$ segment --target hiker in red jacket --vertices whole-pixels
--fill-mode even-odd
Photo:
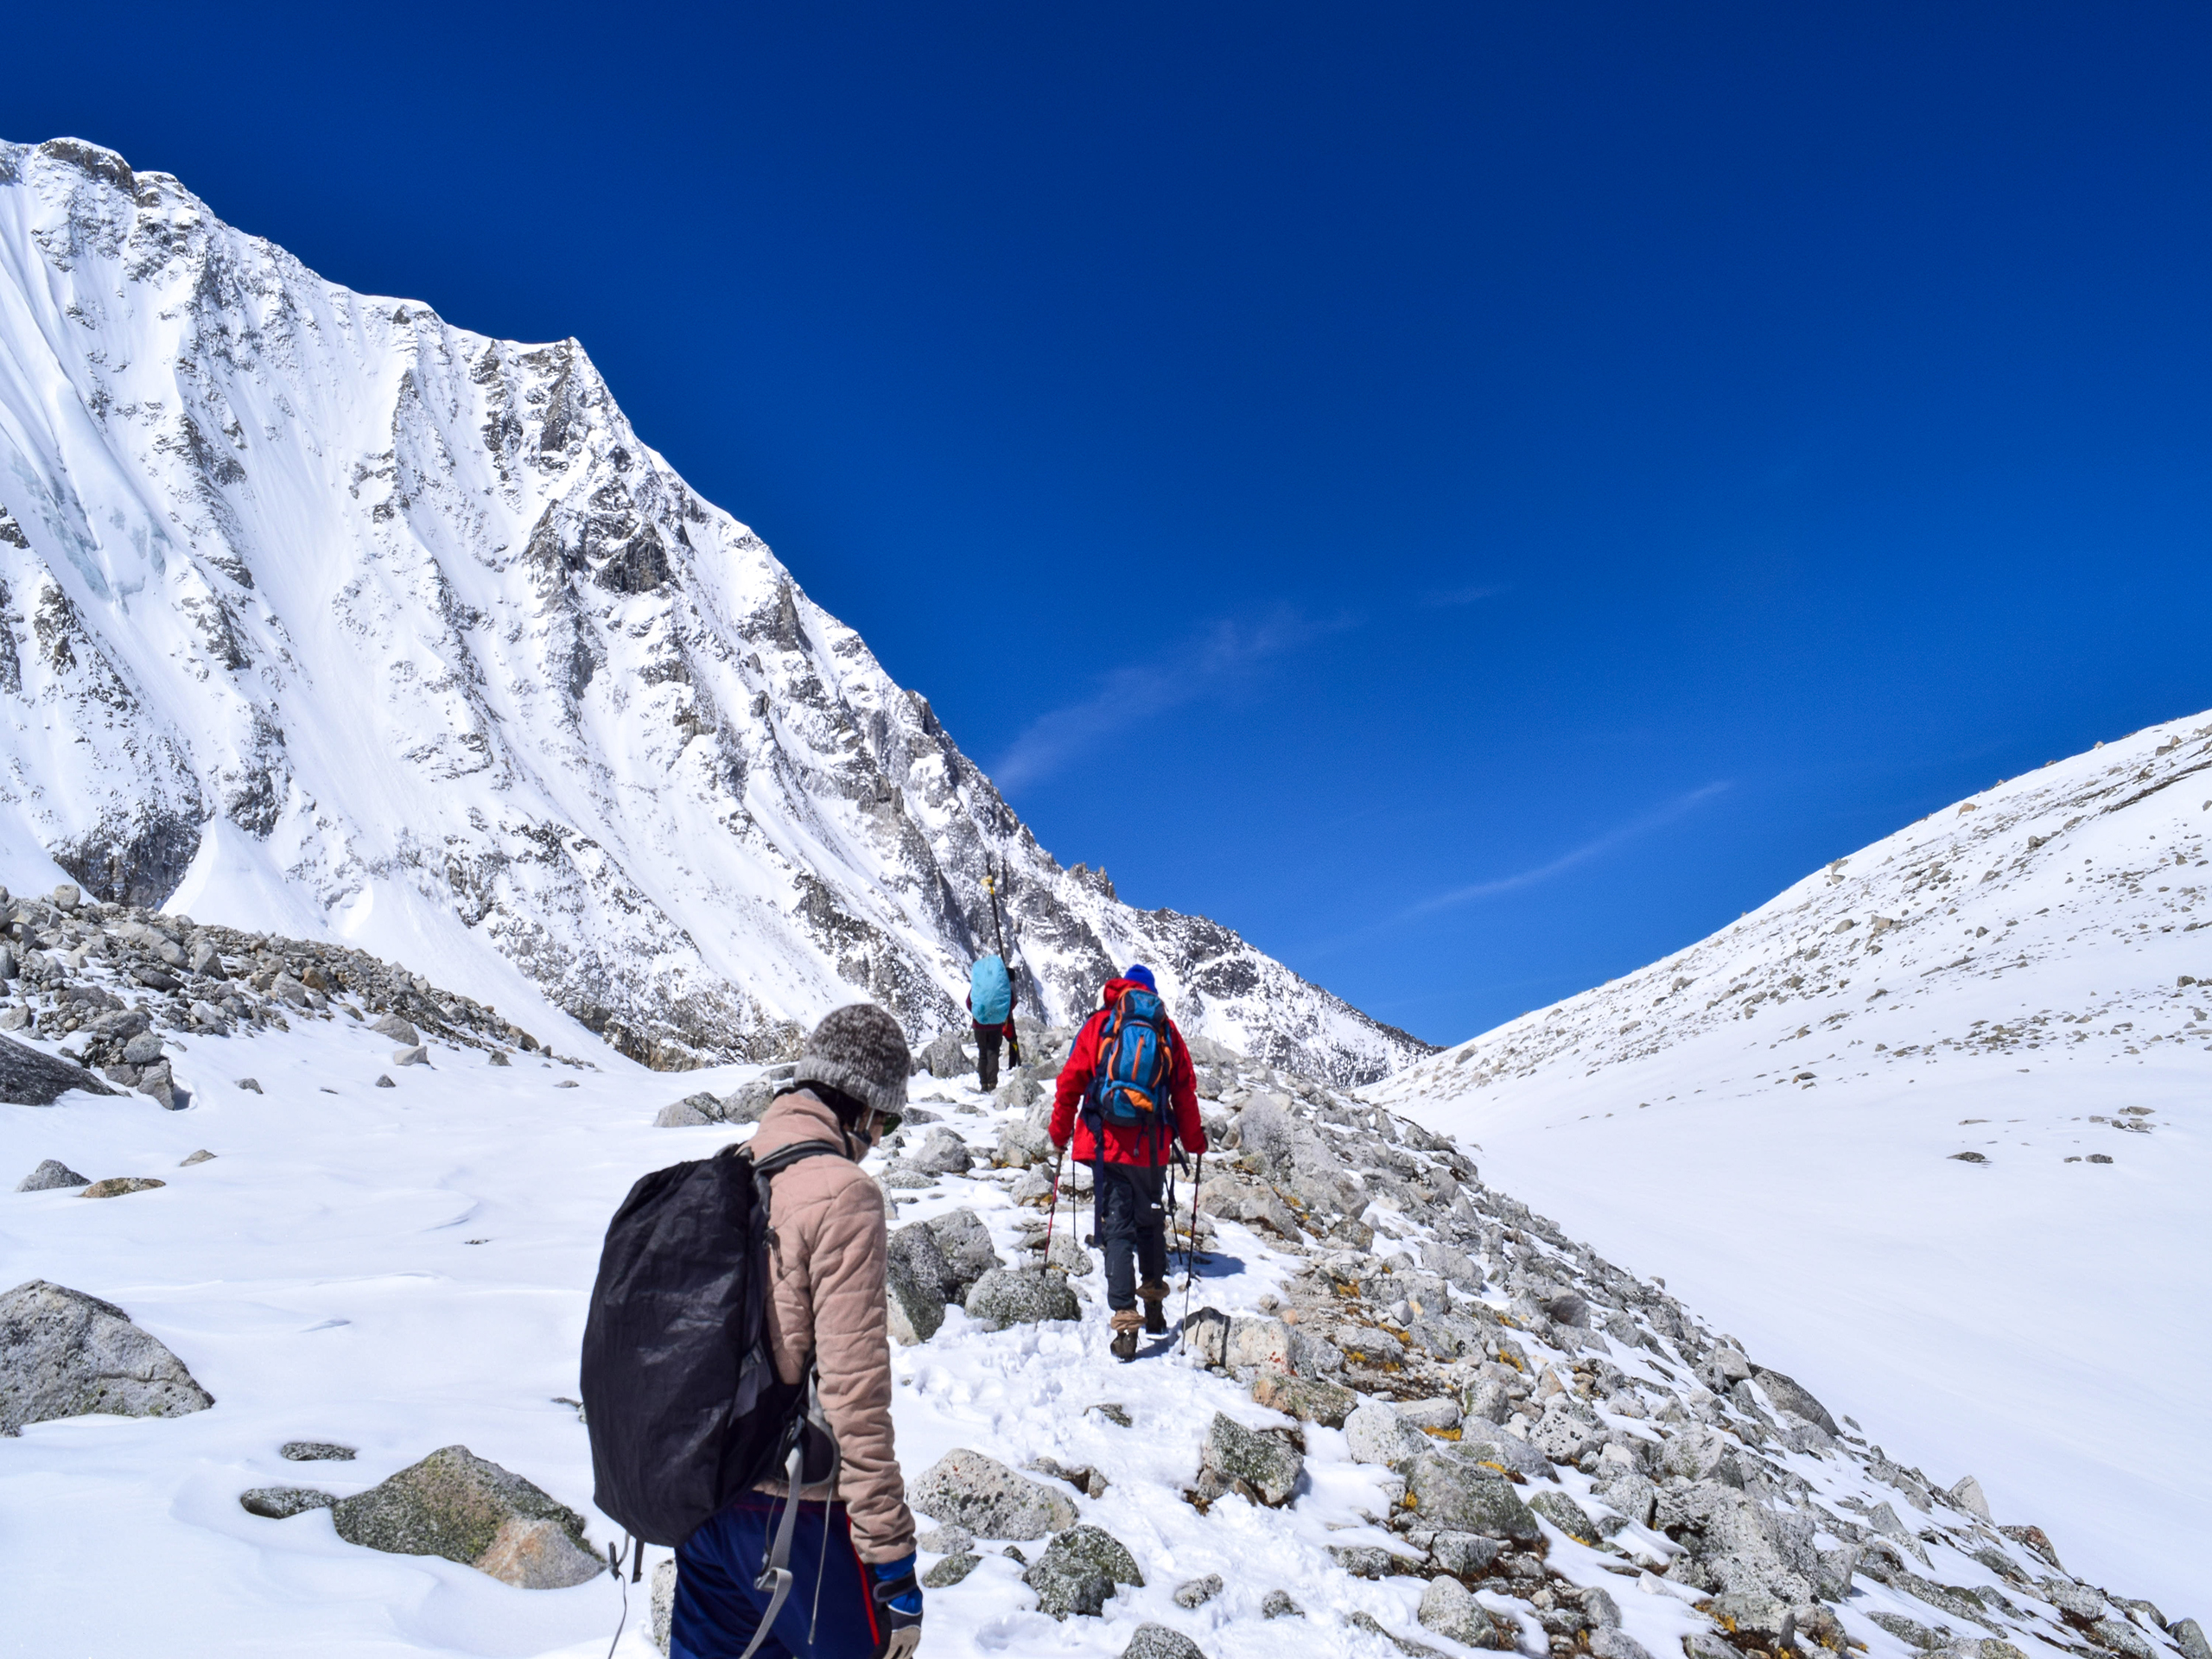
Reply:
[[[1104,1253],[1114,1355],[1123,1361],[1135,1357],[1139,1329],[1155,1335],[1166,1332],[1161,1304],[1168,1294],[1164,1186],[1175,1142],[1200,1155],[1208,1147],[1197,1105],[1196,1081],[1187,1046],[1158,998],[1153,972],[1139,963],[1104,986],[1102,1007],[1085,1022],[1059,1075],[1050,1133],[1055,1146],[1094,1166],[1094,1210]]]

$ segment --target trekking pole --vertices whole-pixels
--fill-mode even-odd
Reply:
[[[1190,1245],[1186,1251],[1185,1299],[1182,1323],[1179,1328],[1177,1348],[1179,1352],[1187,1342],[1191,1297],[1195,1278],[1196,1237],[1198,1216],[1198,1205],[1202,1184],[1204,1154],[1200,1153],[1193,1178],[1192,1214],[1188,1237]]]
[[[1065,1148],[1057,1152],[1052,1177],[1052,1195],[1048,1210],[1048,1225],[1044,1245],[1044,1266],[1048,1269],[1051,1264],[1050,1249],[1059,1190],[1061,1165],[1065,1156]]]

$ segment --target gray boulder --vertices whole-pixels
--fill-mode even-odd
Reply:
[[[1758,1382],[1777,1407],[1813,1423],[1832,1438],[1842,1433],[1836,1422],[1816,1398],[1786,1375],[1754,1364],[1749,1369]]]
[[[1289,1365],[1300,1376],[1319,1378],[1331,1377],[1342,1371],[1347,1363],[1343,1350],[1329,1339],[1301,1325],[1290,1327],[1288,1344]]]
[[[1815,1580],[1821,1575],[1821,1563],[1812,1543],[1814,1523],[1809,1516],[1772,1510],[1747,1497],[1743,1491],[1715,1479],[1670,1485],[1659,1491],[1653,1523],[1684,1545],[1719,1590],[1732,1594],[1772,1597],[1793,1606],[1815,1599]]]
[[[1290,1326],[1280,1319],[1241,1315],[1231,1318],[1228,1337],[1226,1363],[1230,1368],[1266,1366],[1281,1370],[1290,1369]]]
[[[1196,1363],[1204,1366],[1219,1366],[1225,1363],[1230,1321],[1229,1316],[1217,1308],[1203,1307],[1187,1316],[1184,1322],[1184,1345]]]
[[[1014,1324],[1079,1320],[1081,1307],[1073,1291],[1058,1274],[1037,1269],[1001,1268],[987,1271],[970,1287],[963,1305],[969,1315],[993,1331]]]
[[[16,1191],[22,1192],[80,1187],[89,1185],[90,1179],[75,1172],[57,1160],[47,1159],[17,1185]]]
[[[208,1408],[214,1402],[162,1343],[133,1325],[121,1308],[77,1291],[34,1279],[0,1296],[0,1435],[15,1435],[27,1424],[96,1413],[135,1416],[174,1416]]]
[[[364,1492],[333,1505],[334,1529],[347,1541],[387,1553],[437,1556],[467,1565],[518,1588],[561,1588],[585,1582],[607,1567],[584,1543],[583,1518],[521,1477],[456,1445],[445,1447]]]
[[[975,1160],[963,1139],[948,1126],[932,1126],[918,1149],[909,1149],[903,1160],[918,1169],[932,1175],[967,1173]]]
[[[922,1576],[921,1582],[925,1588],[936,1589],[949,1588],[962,1583],[981,1563],[981,1556],[969,1550],[949,1554]]]
[[[1303,1473],[1303,1456],[1278,1437],[1250,1429],[1217,1411],[1206,1434],[1201,1451],[1201,1467],[1213,1471],[1227,1484],[1241,1480],[1267,1504],[1277,1507],[1289,1502]]]
[[[1554,1487],[1539,1491],[1526,1500],[1529,1508],[1574,1541],[1594,1548],[1600,1541],[1600,1532],[1580,1506],[1566,1492]]]
[[[657,1564],[652,1580],[650,1602],[651,1637],[655,1647],[664,1656],[671,1651],[673,1600],[677,1573],[676,1562],[672,1557]]]
[[[1472,1647],[1506,1649],[1512,1647],[1514,1632],[1504,1629],[1455,1577],[1432,1578],[1422,1594],[1416,1616],[1421,1625],[1439,1635]]]
[[[957,1030],[944,1033],[925,1047],[917,1058],[935,1078],[946,1079],[957,1077],[974,1069],[976,1062],[965,1046],[964,1033]]]
[[[1421,1563],[1392,1549],[1373,1545],[1330,1545],[1327,1549],[1334,1563],[1351,1577],[1376,1580],[1393,1576],[1417,1575]]]
[[[240,1505],[251,1514],[266,1518],[283,1519],[318,1508],[331,1508],[337,1501],[334,1495],[312,1488],[295,1486],[275,1486],[252,1489],[240,1495]]]
[[[50,1106],[63,1094],[73,1090],[97,1095],[114,1096],[119,1093],[86,1069],[42,1052],[4,1037],[0,1037],[0,1102],[25,1105]]]
[[[1592,1488],[1592,1496],[1615,1513],[1633,1522],[1647,1526],[1650,1523],[1658,1491],[1650,1480],[1633,1469],[1619,1464],[1601,1464],[1599,1475]]]
[[[340,1444],[320,1441],[296,1440],[284,1443],[280,1448],[280,1455],[288,1461],[352,1461],[357,1457],[357,1449]]]
[[[948,1296],[962,1296],[983,1274],[1003,1265],[995,1251],[987,1226],[972,1208],[963,1207],[925,1223],[938,1242],[947,1268]]]
[[[1414,1459],[1407,1475],[1408,1495],[1424,1525],[1524,1542],[1534,1542],[1541,1536],[1541,1525],[1506,1479],[1458,1452],[1430,1450]]]
[[[1144,1587],[1144,1578],[1127,1548],[1101,1528],[1079,1524],[1060,1533],[1024,1574],[1024,1581],[1039,1594],[1040,1610],[1061,1620],[1073,1615],[1097,1616],[1119,1586]]]
[[[1220,1574],[1209,1574],[1188,1580],[1177,1587],[1173,1599],[1177,1605],[1185,1610],[1192,1610],[1219,1596],[1226,1586]]]
[[[1147,1623],[1140,1625],[1122,1653],[1122,1659],[1206,1659],[1205,1653],[1191,1638],[1168,1627],[1154,1623]]]
[[[1075,1525],[1078,1514],[1071,1500],[1060,1492],[1020,1475],[998,1461],[972,1450],[955,1449],[908,1485],[909,1505],[950,1526],[959,1526],[978,1538],[1030,1541]]]
[[[914,1223],[890,1232],[887,1252],[887,1289],[891,1332],[895,1341],[909,1345],[930,1339],[941,1327],[947,1301],[957,1291],[953,1270],[940,1245],[938,1234],[926,1224]]]
[[[1436,1398],[1398,1405],[1397,1410],[1401,1422],[1414,1429],[1426,1432],[1447,1431],[1459,1427],[1463,1414],[1459,1402],[1448,1398]]]
[[[721,1121],[734,1125],[760,1122],[772,1103],[782,1082],[772,1077],[762,1077],[745,1084],[721,1100],[717,1112]]]
[[[1263,1370],[1254,1378],[1250,1395],[1255,1402],[1305,1421],[1315,1421],[1332,1427],[1341,1427],[1363,1403],[1360,1396],[1349,1389],[1328,1381]]]
[[[720,1103],[711,1093],[701,1091],[663,1108],[653,1121],[656,1127],[696,1127],[719,1122]]]
[[[1445,1572],[1461,1578],[1478,1576],[1486,1572],[1505,1549],[1505,1544],[1499,1540],[1471,1533],[1446,1530],[1435,1533],[1430,1546],[1431,1559]]]
[[[2091,1628],[2091,1633],[2101,1645],[2130,1659],[2157,1659],[2158,1650],[2145,1633],[2130,1620],[2113,1618],[2097,1621]]]
[[[1354,1409],[1344,1421],[1348,1449],[1356,1462],[1392,1466],[1418,1456],[1435,1444],[1431,1439],[1403,1423],[1393,1405],[1373,1400]]]
[[[1699,1605],[1701,1608],[1734,1637],[1751,1637],[1760,1645],[1784,1654],[1792,1649],[1796,1636],[1796,1616],[1792,1607],[1773,1595],[1757,1592],[1731,1592]]]
[[[394,1011],[386,1013],[371,1024],[369,1029],[387,1038],[396,1044],[410,1046],[418,1044],[423,1040],[416,1027],[400,1014]]]
[[[2192,1618],[2176,1621],[2170,1627],[2170,1633],[2188,1659],[2212,1659],[2212,1641],[2209,1641],[2199,1622]]]
[[[1478,1422],[1463,1422],[1461,1438],[1457,1444],[1459,1452],[1481,1462],[1490,1462],[1529,1478],[1548,1478],[1553,1472],[1551,1462],[1542,1452],[1508,1429]]]

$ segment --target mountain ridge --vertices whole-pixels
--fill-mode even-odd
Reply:
[[[1150,961],[1186,1026],[1268,1060],[1343,1083],[1373,1081],[1429,1046],[1364,1015],[1206,918],[1123,906],[1101,869],[1059,866],[945,731],[924,697],[893,683],[856,633],[814,603],[757,535],[700,497],[633,431],[578,341],[524,346],[452,327],[419,302],[356,295],[221,221],[176,181],[77,139],[0,149],[0,686],[16,699],[0,786],[12,857],[49,858],[98,896],[353,938],[486,995],[524,982],[625,1053],[658,1068],[788,1054],[803,1024],[855,994],[883,1001],[918,1035],[960,1022],[964,964],[991,935],[983,875],[999,868],[1026,1005],[1051,1022],[1078,1015],[1122,962]]]

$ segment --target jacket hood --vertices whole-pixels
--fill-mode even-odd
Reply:
[[[1145,989],[1158,994],[1154,987],[1146,986],[1140,981],[1118,976],[1107,982],[1102,993],[1103,1003],[1109,1007],[1127,991],[1132,989]]]
[[[852,1144],[835,1112],[804,1087],[782,1094],[772,1103],[749,1146],[756,1161],[793,1146],[813,1141],[826,1142],[849,1156]]]

